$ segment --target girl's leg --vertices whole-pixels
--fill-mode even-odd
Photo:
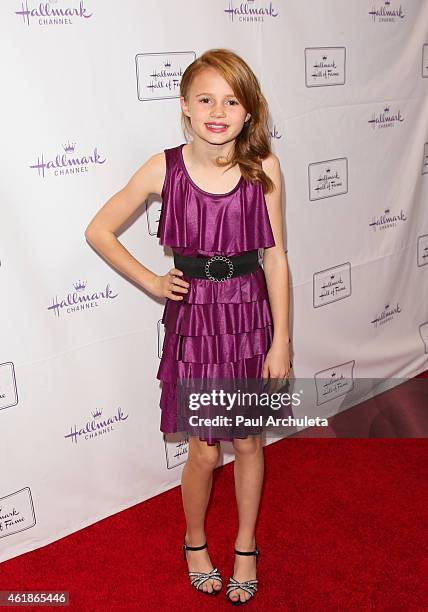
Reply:
[[[189,448],[188,459],[183,469],[181,483],[183,507],[185,513],[187,530],[186,529],[185,542],[190,546],[198,546],[204,544],[206,540],[205,529],[205,516],[211,492],[213,471],[219,460],[219,443],[212,447],[195,436],[189,436]],[[189,571],[210,572],[213,567],[207,549],[197,551],[186,551],[188,563]],[[221,582],[211,579],[204,582],[200,588],[211,593],[213,589],[221,589]]]
[[[234,438],[233,442],[235,453],[234,472],[236,497],[238,510],[239,524],[238,532],[235,543],[235,548],[242,551],[255,551],[255,527],[258,514],[260,500],[264,474],[264,457],[262,441],[260,436],[250,436],[245,439]],[[256,556],[249,556],[235,555],[234,578],[240,582],[256,578]],[[250,595],[241,589],[237,589],[230,592],[229,597],[234,601],[238,600],[245,601],[249,599]]]

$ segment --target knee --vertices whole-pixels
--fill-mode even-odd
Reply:
[[[245,439],[233,438],[233,444],[236,456],[249,456],[254,455],[258,453],[262,450],[262,442],[260,436],[249,436]]]
[[[203,469],[212,470],[216,467],[219,459],[220,450],[218,444],[211,446],[195,437],[191,436],[189,439],[189,460],[194,464]]]

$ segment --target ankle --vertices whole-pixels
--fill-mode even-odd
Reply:
[[[184,542],[189,546],[200,546],[206,543],[206,537],[204,532],[186,532],[184,539]]]
[[[251,552],[255,550],[256,542],[255,536],[251,536],[253,537],[237,537],[237,538],[234,545],[237,550],[244,552]]]

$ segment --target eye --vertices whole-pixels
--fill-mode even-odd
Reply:
[[[205,103],[210,101],[210,98],[206,97],[204,97],[199,99],[199,102]],[[239,102],[236,100],[235,100],[231,99],[233,100],[228,100],[228,103],[232,105],[239,105]]]

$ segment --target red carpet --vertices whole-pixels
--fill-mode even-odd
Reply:
[[[257,532],[257,541],[261,552],[258,567],[259,591],[245,609],[266,610],[273,606],[278,610],[303,611],[420,611],[424,609],[424,550],[426,546],[426,466],[428,445],[426,439],[392,440],[294,439],[280,441],[265,448],[266,479]],[[69,590],[71,609],[78,611],[117,611],[197,609],[232,609],[222,595],[212,599],[191,589],[181,548],[184,524],[181,506],[180,487],[172,490],[42,548],[1,564],[0,589]],[[232,569],[234,532],[237,518],[235,506],[230,502],[233,483],[232,463],[215,471],[213,493],[207,519],[207,535],[212,559],[227,580]]]

